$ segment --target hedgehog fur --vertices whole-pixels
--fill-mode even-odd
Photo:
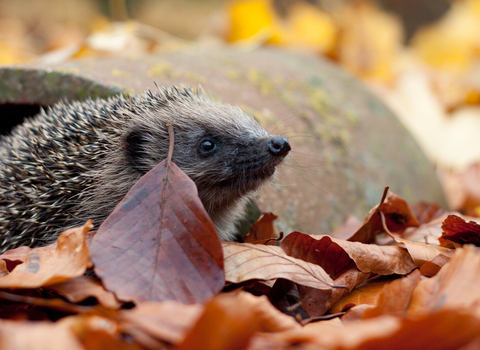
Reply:
[[[0,138],[0,252],[22,245],[37,246],[50,243],[65,229],[83,224],[87,219],[92,218],[97,228],[139,178],[168,156],[168,123],[172,123],[175,134],[173,160],[196,184],[200,198],[215,225],[220,238],[224,240],[233,239],[235,225],[251,195],[269,179],[290,149],[287,140],[279,136],[271,136],[252,118],[234,106],[214,101],[199,90],[173,87],[163,88],[154,93],[148,91],[142,95],[68,103],[62,102],[17,126],[10,135]]]

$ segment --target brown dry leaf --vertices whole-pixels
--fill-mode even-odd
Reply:
[[[284,315],[273,307],[265,296],[257,297],[245,292],[219,295],[206,305],[204,313],[182,343],[178,346],[177,350],[195,349],[200,350],[222,350],[226,349],[233,350],[247,349],[251,337],[258,332],[284,332],[290,330],[301,329],[301,327],[292,317]]]
[[[131,336],[144,346],[151,342],[160,342],[173,344],[177,344],[181,342],[200,317],[204,311],[205,307],[199,304],[185,305],[175,301],[166,301],[162,302],[146,302],[138,304],[135,308],[128,310],[124,310],[120,312],[120,326],[123,332]]]
[[[85,275],[74,278],[52,285],[48,286],[48,289],[52,290],[61,295],[71,302],[74,303],[78,303],[90,297],[94,297],[102,305],[108,308],[116,309],[120,308],[122,304],[116,298],[114,294],[104,289],[104,288],[100,280],[94,277]]]
[[[202,302],[222,289],[224,285],[223,260],[223,251],[213,224],[198,197],[195,183],[171,161],[171,156],[146,173],[132,188],[100,227],[90,246],[95,273],[102,279],[106,288],[114,292],[120,300],[148,301],[177,300],[184,303]],[[171,152],[173,152],[173,140],[171,139]]]
[[[375,307],[374,305],[366,304],[361,304],[354,306],[347,310],[346,312],[341,318],[342,323],[346,324],[346,323],[354,321],[360,321],[366,311]]]
[[[454,250],[448,250],[448,251],[438,255],[433,259],[431,261],[427,261],[420,269],[420,273],[424,276],[431,277],[437,274],[444,265],[449,262],[454,253]]]
[[[408,240],[412,242],[423,243],[432,246],[439,246],[439,239],[442,235],[443,231],[442,227],[443,223],[449,215],[454,215],[460,217],[466,221],[473,221],[480,220],[476,217],[462,215],[457,212],[446,212],[437,218],[426,224],[422,224],[419,228],[410,228],[402,235],[402,239]]]
[[[408,227],[418,227],[420,222],[416,219],[406,201],[394,193],[390,193],[384,200],[388,188],[387,186],[380,204],[375,207],[368,213],[363,225],[357,232],[347,240],[352,241],[366,243],[374,243],[376,235],[384,232],[383,226],[379,214],[380,210],[385,217],[388,229],[401,235]]]
[[[235,283],[240,283],[245,281],[254,279],[265,280],[272,280],[278,278],[283,278],[300,284],[318,289],[327,290],[331,290],[334,286],[334,282],[321,267],[287,255],[282,248],[275,246],[268,246],[244,243],[223,242],[225,261],[225,279],[230,282]]]
[[[82,350],[84,349],[71,331],[63,325],[58,323],[42,322],[24,322],[0,320],[0,349],[30,350],[34,349],[63,350],[67,349],[72,350]]]
[[[345,295],[340,299],[330,308],[329,313],[335,313],[342,312],[355,306],[368,304],[369,305],[376,305],[379,297],[380,292],[383,290],[384,286],[392,282],[391,278],[387,279],[378,279],[370,280],[361,285],[357,286],[349,293]]]
[[[58,245],[55,250],[51,250],[39,248],[34,249],[28,254],[24,263],[17,265],[13,271],[7,276],[0,278],[0,288],[35,288],[49,285],[61,282],[65,280],[83,275],[87,269],[92,266],[88,247],[85,241],[86,233],[93,227],[90,220],[84,226],[70,229],[61,233],[57,240]]]
[[[78,315],[64,318],[56,323],[63,328],[69,329],[76,337],[79,342],[83,345],[82,349],[95,350],[113,349],[120,350],[137,350],[144,349],[136,343],[129,341],[125,341],[125,337],[120,331],[118,324],[115,320],[95,315]],[[67,346],[65,349],[69,349]]]
[[[347,241],[319,235],[312,236],[298,232],[293,232],[282,241],[281,246],[286,252],[290,256],[314,263],[322,266],[329,275],[336,276],[342,273],[346,268],[350,268],[350,264],[352,260],[361,272],[366,273],[374,273],[382,275],[398,274],[404,275],[412,271],[416,266],[405,248],[400,247],[390,246],[379,246]]]
[[[401,235],[407,227],[416,227],[420,226],[420,224],[413,213],[410,207],[404,199],[393,193],[390,194],[385,201],[380,207],[380,211],[384,214],[386,221],[387,226],[389,230]]]
[[[338,319],[307,324],[303,329],[274,334],[262,334],[262,345],[264,349],[272,348],[277,349],[331,350],[335,349],[366,350],[371,349],[408,350],[442,349],[457,349],[477,340],[480,329],[480,320],[473,315],[454,309],[449,309],[412,319],[395,317],[389,315],[377,317],[359,322],[351,322],[344,324]],[[248,350],[262,348],[256,345],[258,338],[254,337]],[[290,345],[295,344],[296,348]]]
[[[473,244],[480,247],[480,225],[473,221],[467,222],[460,217],[455,215],[449,215],[445,220],[442,225],[443,233],[439,240],[442,243],[449,241],[461,244]]]
[[[427,223],[422,225],[417,228],[408,228],[402,236],[402,239],[408,240],[408,241],[427,244],[433,246],[439,246],[438,238],[441,236],[442,232],[441,226],[444,220],[448,216],[445,214]]]
[[[456,250],[450,261],[432,278],[421,281],[413,293],[411,303],[408,310],[408,315],[415,315],[433,312],[439,309],[450,309],[463,310],[477,316],[480,320],[480,280],[478,277],[480,274],[480,253],[478,249],[471,246],[466,246]]]
[[[363,319],[367,319],[384,315],[403,316],[408,308],[411,298],[412,292],[419,282],[421,278],[419,270],[415,270],[406,277],[394,281],[384,286],[378,296],[378,300],[374,308],[366,310],[363,316]]]
[[[401,238],[393,234],[387,229],[385,230],[389,235],[392,238],[399,244],[405,246],[417,267],[421,267],[428,261],[430,261],[440,254],[448,252],[450,249],[447,248],[414,242]]]
[[[272,240],[265,244],[275,245],[275,241],[272,241],[277,238],[277,236],[273,222],[278,216],[270,212],[261,215],[255,224],[253,224],[251,228],[249,233],[244,237],[244,243],[254,243],[259,241]]]
[[[0,255],[0,259],[2,259],[6,264],[8,271],[12,271],[17,265],[24,262],[27,256],[27,255],[34,249],[26,246],[20,246],[20,247],[9,250],[4,253]],[[41,248],[36,248],[39,249],[43,249],[46,247],[39,247]],[[54,244],[55,245],[54,250],[56,246],[56,241]],[[53,245],[48,246],[49,247]]]
[[[7,269],[7,265],[5,261],[1,260],[0,261],[0,277],[3,277],[9,274],[9,270]]]
[[[330,314],[336,312],[331,310],[333,306],[339,300],[346,295],[350,295],[350,293],[354,287],[362,283],[370,277],[370,273],[362,273],[354,266],[343,272],[339,277],[334,280],[335,285],[344,286],[346,288],[337,288],[330,290],[312,290],[312,289],[301,285],[297,285],[301,302],[302,308],[307,312],[310,317],[318,317],[324,315],[328,310]]]

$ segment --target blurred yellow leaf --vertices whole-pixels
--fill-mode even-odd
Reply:
[[[230,19],[230,30],[226,39],[230,42],[240,41],[250,39],[256,35],[264,33],[267,38],[271,35],[272,28],[274,21],[274,16],[271,1],[267,0],[246,0],[242,1],[237,1],[231,4],[228,10]]]
[[[402,26],[398,19],[393,16],[381,11],[370,2],[366,1],[357,1],[349,3],[339,14],[339,22],[341,30],[341,35],[339,39],[338,58],[340,62],[358,76],[376,78],[382,80],[390,80],[393,76],[393,67],[402,46],[403,31]]]
[[[476,0],[469,0],[456,2],[452,4],[452,8],[440,22],[419,31],[412,40],[413,46],[423,60],[434,67],[463,72],[470,68],[479,52],[480,46],[480,38],[478,34],[480,33],[480,1]]]
[[[337,30],[331,17],[326,13],[322,11],[317,7],[303,2],[298,2],[292,8],[289,14],[287,21],[283,23],[277,23],[275,27],[275,35],[268,40],[269,43],[310,49],[322,53],[328,53],[333,50],[335,43]]]
[[[16,49],[10,45],[1,41],[0,42],[0,64],[8,64],[19,63],[27,61],[25,57]]]

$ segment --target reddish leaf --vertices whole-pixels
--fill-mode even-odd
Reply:
[[[443,233],[441,237],[439,238],[440,242],[449,241],[461,244],[465,244],[470,243],[480,247],[480,225],[473,221],[467,222],[458,216],[456,215],[449,215],[445,220],[442,225]]]
[[[141,178],[131,189],[99,229],[90,247],[96,273],[103,281],[106,288],[115,292],[120,300],[147,301],[176,300],[185,303],[201,302],[218,292],[224,286],[223,255],[221,245],[212,222],[198,197],[194,182],[173,163],[164,160]]]
[[[277,237],[273,223],[273,222],[278,216],[270,212],[269,212],[261,215],[255,224],[253,224],[251,228],[249,233],[244,238],[244,243],[258,243],[258,241],[267,241],[266,244],[275,245],[275,241],[274,241]]]

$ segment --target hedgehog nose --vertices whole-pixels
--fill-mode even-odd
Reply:
[[[291,147],[287,139],[281,136],[274,136],[267,141],[269,151],[272,155],[277,156],[285,156],[291,149]]]

